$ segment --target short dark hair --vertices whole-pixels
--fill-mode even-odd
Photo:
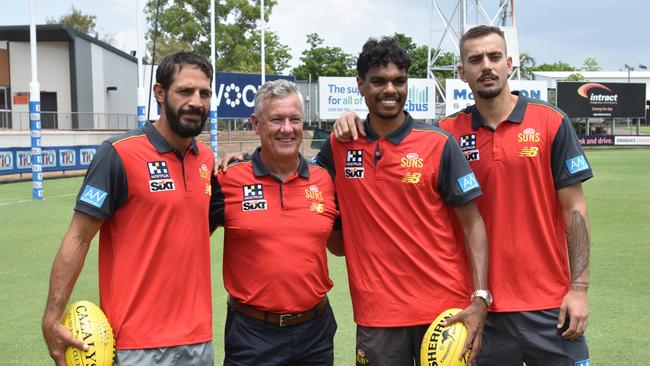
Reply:
[[[378,40],[374,38],[370,38],[364,45],[357,61],[357,73],[360,78],[365,80],[366,73],[371,68],[377,66],[385,66],[392,62],[400,69],[405,69],[408,73],[411,63],[411,59],[404,49],[403,49],[395,38],[386,36]]]
[[[162,86],[164,90],[168,90],[173,80],[174,75],[180,71],[183,65],[194,66],[200,68],[210,80],[212,85],[213,71],[211,64],[205,57],[193,52],[180,51],[166,56],[159,64],[156,73],[156,82]]]
[[[461,63],[463,58],[463,46],[466,41],[472,39],[481,38],[491,34],[497,34],[506,42],[504,33],[499,27],[493,26],[482,25],[478,25],[468,30],[461,38],[459,42],[459,49],[461,57]]]

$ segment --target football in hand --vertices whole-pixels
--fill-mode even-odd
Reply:
[[[112,366],[114,357],[115,345],[114,337],[112,329],[105,315],[98,306],[88,301],[80,301],[71,305],[63,317],[62,324],[71,330],[74,337],[82,341],[90,347],[86,351],[70,346],[66,348],[65,357],[67,366],[85,366],[89,365],[102,366]]]
[[[461,309],[453,308],[444,311],[432,322],[423,338],[421,347],[420,366],[466,366],[469,358],[469,351],[461,357],[462,349],[467,337],[467,329],[463,322],[456,322],[444,328],[442,324],[444,320],[462,311]]]

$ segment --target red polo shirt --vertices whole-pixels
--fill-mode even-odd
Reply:
[[[564,221],[556,190],[589,179],[593,175],[568,117],[559,110],[539,100],[530,100],[520,94],[517,103],[509,117],[494,130],[484,122],[474,105],[439,122],[440,127],[452,133],[458,140],[461,149],[465,154],[484,192],[477,202],[485,223],[489,241],[489,281],[494,300],[492,311],[532,311],[559,307],[569,287],[569,273]]]
[[[428,324],[446,308],[467,306],[470,300],[471,278],[468,268],[464,245],[456,241],[451,223],[454,216],[452,206],[467,203],[480,195],[480,189],[463,155],[449,134],[435,127],[414,121],[406,112],[406,121],[398,130],[383,138],[372,130],[368,118],[365,123],[366,137],[347,143],[340,143],[331,135],[315,159],[334,175],[341,214],[345,253],[355,320],[359,325],[371,327],[390,327]]]
[[[74,209],[104,221],[100,229],[99,250],[99,281],[101,305],[114,331],[117,349],[137,349],[166,347],[199,343],[212,339],[210,251],[208,214],[211,192],[211,178],[215,157],[207,146],[193,142],[191,147],[182,154],[167,143],[151,124],[147,123],[143,128],[106,141],[101,145],[88,170]]]
[[[252,160],[232,165],[225,173],[219,172],[211,214],[215,224],[224,227],[223,275],[225,288],[229,294],[239,301],[264,311],[276,313],[299,313],[314,308],[324,297],[333,285],[329,275],[327,263],[326,244],[338,215],[334,199],[334,184],[328,172],[322,168],[308,164],[301,155],[298,171],[283,182],[271,175],[260,159],[260,148],[253,153]]]

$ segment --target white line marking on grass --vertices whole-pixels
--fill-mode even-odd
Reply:
[[[0,206],[5,206],[30,202],[35,201],[32,199],[25,199],[21,200],[4,202],[0,202]],[[45,200],[55,198],[62,198],[66,197],[75,196],[78,194],[76,193],[72,193],[68,194],[58,195],[53,196],[49,196],[43,199]]]

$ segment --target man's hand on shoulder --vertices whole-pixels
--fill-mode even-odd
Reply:
[[[341,142],[347,142],[359,139],[358,138],[359,134],[365,137],[366,133],[364,128],[363,121],[353,112],[345,112],[337,119],[333,126],[334,135],[337,140]]]
[[[250,159],[250,154],[246,152],[236,152],[232,153],[227,153],[221,158],[217,159],[216,164],[216,168],[214,172],[215,176],[216,176],[219,170],[226,172],[228,168],[228,164],[233,163],[231,162],[241,161],[245,160]]]

